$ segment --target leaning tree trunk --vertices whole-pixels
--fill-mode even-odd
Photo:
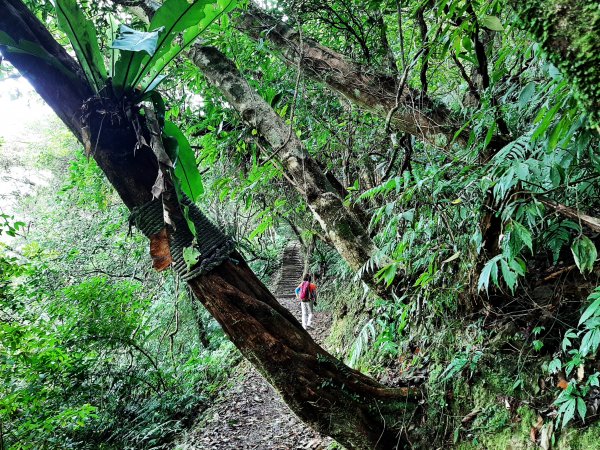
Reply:
[[[387,286],[383,283],[378,283],[374,278],[375,271],[363,269],[377,249],[366,228],[368,221],[363,210],[356,206],[346,207],[338,191],[321,169],[318,163],[309,155],[301,141],[296,135],[292,125],[287,125],[281,116],[251,87],[232,61],[216,48],[195,44],[188,53],[189,58],[202,72],[210,84],[216,88],[236,110],[245,122],[257,130],[259,136],[269,143],[273,151],[271,158],[280,162],[286,179],[303,198],[328,239],[342,257],[354,271],[360,271],[361,279],[380,297],[391,298],[392,291],[403,281],[399,278],[392,284]],[[148,5],[145,12],[152,16],[154,9]]]
[[[379,297],[392,298],[392,293],[402,280],[398,277],[392,285],[380,284],[374,279],[375,270],[363,270],[371,257],[375,254],[376,248],[366,228],[368,223],[365,212],[357,206],[346,207],[338,191],[315,160],[309,154],[291,126],[286,124],[283,119],[249,84],[230,59],[216,48],[197,44],[188,52],[189,59],[202,71],[209,83],[217,89],[237,111],[245,122],[257,130],[259,136],[269,144],[273,151],[271,158],[280,162],[286,179],[303,198],[328,239],[341,256],[355,272],[360,271],[361,278]],[[152,7],[148,6],[146,13],[153,11]]]
[[[234,63],[214,47],[195,45],[189,53],[190,58],[202,71],[211,84],[215,86],[227,100],[239,113],[245,122],[252,126],[272,147],[274,156],[281,164],[286,177],[290,183],[304,198],[309,208],[325,233],[336,249],[354,271],[358,271],[366,264],[377,249],[363,224],[355,214],[344,206],[343,201],[314,159],[308,153],[294,132],[265,100],[256,93],[237,69]],[[379,296],[390,297],[391,292],[382,283],[378,283],[374,280],[372,271],[361,270],[362,278]]]
[[[450,112],[442,105],[435,104],[430,98],[410,88],[404,83],[400,87],[398,79],[348,60],[344,56],[333,50],[322,45],[306,36],[302,36],[300,32],[250,3],[249,8],[238,16],[234,23],[237,29],[251,38],[258,41],[266,40],[275,49],[279,51],[284,61],[294,68],[298,67],[309,77],[325,84],[332,90],[343,95],[355,104],[385,118],[392,112],[391,122],[397,131],[410,134],[436,147],[443,147],[453,140],[456,132],[461,128],[452,119]],[[463,136],[468,136],[468,131],[460,134],[459,140],[463,142]]]
[[[522,19],[524,26],[531,32],[547,53],[550,61],[560,69],[573,84],[577,91],[579,100],[590,116],[591,123],[600,133],[600,2],[596,0],[511,0],[510,2]]]
[[[239,264],[226,263],[207,275],[191,281],[190,286],[241,351],[277,390],[288,405],[303,421],[322,433],[333,437],[348,448],[369,449],[373,448],[390,449],[404,446],[404,442],[392,429],[403,413],[415,408],[410,389],[393,389],[384,387],[346,366],[325,351],[312,340],[288,311],[282,307],[266,288],[243,262]],[[385,420],[390,420],[391,429],[385,429]]]
[[[284,61],[291,66],[300,68],[307,76],[317,81],[325,83],[330,89],[343,95],[355,104],[385,118],[389,118],[397,131],[407,133],[435,147],[444,146],[456,138],[459,144],[464,144],[471,130],[465,128],[456,136],[462,126],[454,121],[449,111],[442,105],[436,105],[433,100],[405,85],[399,86],[399,80],[348,60],[342,55],[301,34],[298,30],[251,4],[235,21],[235,26],[243,33],[255,40],[265,40],[280,53]],[[480,225],[485,244],[485,250],[482,254],[481,263],[487,258],[495,255],[497,251],[503,223],[494,208],[492,199],[489,194],[485,202],[486,208],[482,215]],[[508,143],[506,136],[494,136],[488,147],[488,153],[497,151]]]
[[[189,286],[240,350],[273,385],[296,414],[319,431],[333,437],[350,449],[396,448],[405,444],[393,429],[404,411],[415,407],[411,390],[404,388],[394,389],[383,386],[340,362],[316,344],[290,313],[281,306],[238,255],[234,255],[238,262],[226,261],[208,273],[189,279]],[[82,78],[81,69],[20,0],[5,0],[0,6],[0,29],[16,41],[26,40],[39,47],[38,52],[44,58],[11,51],[0,45],[0,51],[28,80],[81,141],[84,126],[88,125],[95,147],[92,155],[129,209],[137,209],[148,204],[152,199],[151,190],[158,171],[158,163],[151,148],[143,147],[136,150],[137,136],[130,118],[120,115],[119,120],[102,121],[100,112],[92,108],[96,101],[88,83]],[[89,121],[84,124],[82,110],[84,106],[88,109]]]

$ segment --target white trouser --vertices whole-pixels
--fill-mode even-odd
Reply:
[[[302,319],[302,325],[304,329],[307,329],[307,327],[311,326],[312,316],[313,318],[313,302],[312,300],[310,301],[301,301]]]

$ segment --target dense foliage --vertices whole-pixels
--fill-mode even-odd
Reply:
[[[159,277],[149,269],[148,258],[139,238],[131,236],[124,211],[96,166],[89,162],[65,131],[55,121],[42,136],[50,146],[29,148],[30,163],[39,169],[50,168],[53,176],[49,186],[37,190],[33,198],[21,197],[17,214],[28,219],[28,226],[5,216],[2,233],[17,237],[1,248],[1,343],[0,373],[3,380],[0,413],[2,419],[4,444],[9,448],[166,448],[176,435],[187,427],[226,378],[229,369],[240,359],[220,330],[191,301],[187,289],[171,276]],[[20,166],[8,160],[4,150],[2,160],[10,166]],[[77,242],[65,240],[65,236],[78,236]]]

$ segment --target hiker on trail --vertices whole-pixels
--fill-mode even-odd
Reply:
[[[313,306],[316,305],[317,286],[313,283],[311,283],[311,278],[310,274],[306,274],[303,278],[302,282],[295,290],[296,298],[300,299],[302,314],[302,325],[304,329],[312,328],[311,324],[313,315]]]

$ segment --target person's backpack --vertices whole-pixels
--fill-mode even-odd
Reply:
[[[310,282],[308,281],[303,281],[300,287],[300,291],[299,296],[300,300],[309,300],[310,294]]]

